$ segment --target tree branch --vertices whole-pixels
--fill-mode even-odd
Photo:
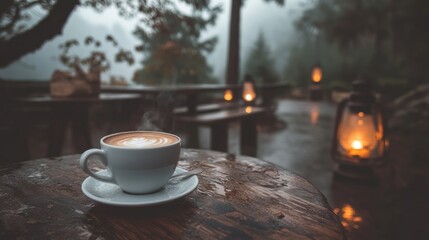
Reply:
[[[14,0],[2,0],[2,4],[0,4],[0,19],[2,19],[3,14],[5,14],[10,8],[14,3]]]
[[[3,26],[0,25],[0,35],[3,32],[9,31],[14,28],[15,23],[21,18],[21,13],[19,8],[16,8],[14,14],[11,19],[10,22]]]
[[[34,6],[35,5],[39,5],[42,3],[39,1],[34,1],[32,2],[28,2],[28,3],[21,6],[23,9],[27,9]]]
[[[18,34],[14,37],[0,43],[0,67],[4,67],[17,60],[23,56],[38,49],[47,41],[62,33],[63,28],[73,10],[81,2],[78,0],[58,0],[49,13],[49,14],[34,27],[22,33]]]

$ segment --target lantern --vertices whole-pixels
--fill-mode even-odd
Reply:
[[[383,163],[388,143],[386,136],[386,119],[381,106],[375,99],[368,82],[364,80],[359,80],[352,83],[353,88],[350,96],[339,104],[337,111],[334,140],[332,147],[332,157],[337,163],[336,172],[340,175],[357,178],[374,178],[372,168]]]
[[[229,102],[233,100],[233,94],[232,90],[228,89],[227,89],[224,94],[224,100]]]
[[[321,66],[318,64],[317,64],[313,67],[312,74],[312,79],[313,83],[320,83],[322,79],[323,76]]]
[[[251,76],[247,74],[246,75],[243,82],[243,86],[242,95],[243,99],[246,103],[247,104],[253,104],[256,97],[255,89],[254,88],[254,84]]]
[[[319,101],[323,99],[323,91],[321,83],[323,75],[322,73],[322,69],[320,65],[321,64],[315,64],[312,70],[312,71],[311,77],[312,83],[310,87],[310,100],[314,100]]]

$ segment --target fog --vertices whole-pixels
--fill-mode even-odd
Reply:
[[[114,36],[120,45],[126,49],[132,49],[140,42],[132,33],[138,21],[137,19],[124,19],[119,16],[115,8],[110,8],[100,13],[88,8],[80,7],[74,11],[63,29],[63,34],[44,44],[42,48],[35,52],[27,55],[9,66],[0,70],[0,78],[23,80],[48,80],[55,69],[68,69],[59,62],[60,49],[58,48],[59,44],[69,39],[75,38],[81,40],[90,35],[104,41],[105,34],[110,34]],[[276,61],[276,67],[280,73],[284,67],[289,48],[293,43],[295,31],[293,26],[294,22],[300,15],[304,7],[302,5],[303,0],[287,1],[284,6],[280,6],[275,3],[268,3],[262,0],[247,0],[241,10],[241,28],[240,37],[241,51],[240,55],[242,64],[244,63],[249,51],[260,32],[264,34]],[[215,0],[213,4],[222,4],[223,10],[219,16],[215,25],[202,34],[202,38],[217,36],[219,41],[214,51],[206,57],[213,68],[213,75],[223,83],[225,73],[227,56],[230,9],[230,1]],[[112,66],[110,70],[102,76],[104,80],[113,75],[118,75],[130,80],[135,70],[141,67],[140,61],[142,57],[141,53],[135,52],[136,62],[133,66],[111,62]],[[112,60],[115,50],[103,41],[103,49]],[[82,56],[91,49],[80,47],[72,50],[77,54]]]

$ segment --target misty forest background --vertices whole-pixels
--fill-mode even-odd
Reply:
[[[364,0],[285,1],[277,0],[247,0],[242,2],[240,9],[241,16],[239,32],[240,51],[239,56],[240,80],[247,72],[253,76],[257,84],[286,82],[296,87],[304,87],[310,84],[311,70],[316,63],[323,68],[323,83],[326,89],[348,89],[351,81],[362,75],[373,80],[376,86],[394,95],[398,95],[425,81],[429,49],[429,35],[425,24],[429,18],[424,9],[429,9],[429,2],[416,0],[400,1],[382,0],[378,1]],[[61,35],[43,43],[41,48],[0,68],[0,78],[10,80],[48,80],[55,69],[72,69],[76,63],[87,65],[96,57],[101,59],[97,66],[103,73],[103,81],[123,79],[127,82],[148,85],[161,85],[199,83],[225,83],[228,51],[228,36],[230,29],[231,1],[151,1],[134,12],[111,3],[103,6],[104,1],[86,0],[74,10],[66,23]],[[26,8],[21,17],[9,31],[2,29],[12,18],[13,9],[0,23],[0,45],[21,32],[30,29],[48,14],[51,9],[42,4],[48,2],[53,5],[56,1],[35,1],[41,4]]]

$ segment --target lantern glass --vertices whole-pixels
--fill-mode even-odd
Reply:
[[[374,107],[368,112],[355,112],[346,107],[343,111],[339,122],[337,134],[337,153],[344,159],[354,162],[366,159],[374,159],[381,158],[384,153],[384,132],[381,113]]]
[[[232,90],[228,89],[227,89],[224,94],[224,100],[227,101],[232,101],[233,99],[233,94]]]
[[[245,81],[243,84],[243,92],[242,96],[245,101],[247,102],[251,102],[255,99],[256,95],[254,88],[253,83],[249,81]]]
[[[314,83],[318,83],[321,82],[322,78],[322,70],[319,66],[315,66],[313,69],[312,74],[312,80]]]

